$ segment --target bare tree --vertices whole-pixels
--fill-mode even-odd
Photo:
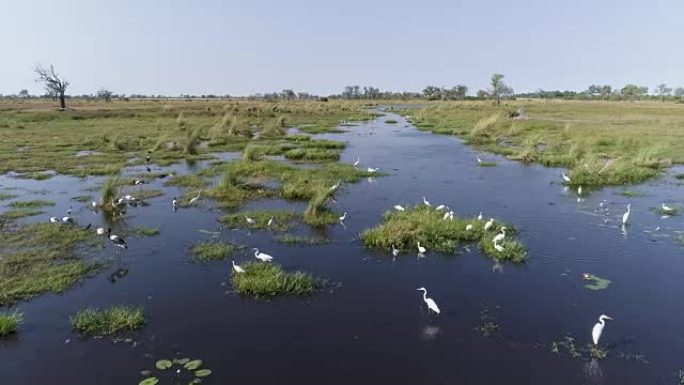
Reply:
[[[111,102],[112,96],[113,95],[112,91],[109,90],[105,88],[100,88],[97,93],[97,97],[101,99],[104,99],[107,103]]]
[[[38,65],[34,68],[34,72],[38,75],[37,82],[43,82],[46,90],[48,94],[55,95],[59,97],[61,110],[66,108],[65,97],[65,92],[69,84],[67,80],[55,72],[53,65],[50,65],[49,69]]]

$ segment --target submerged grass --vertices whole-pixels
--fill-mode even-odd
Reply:
[[[231,274],[231,279],[234,289],[240,294],[258,297],[269,297],[283,295],[294,295],[303,296],[312,294],[316,288],[320,287],[322,283],[309,274],[300,271],[292,272],[286,272],[279,266],[273,263],[257,262],[250,262],[240,266],[246,271],[243,273],[238,273],[234,271]]]
[[[139,329],[144,325],[145,321],[143,309],[139,307],[135,307],[124,305],[120,305],[102,309],[91,308],[80,311],[70,319],[73,329],[85,335],[111,335],[123,332]]]
[[[232,228],[247,228],[263,230],[285,231],[293,227],[295,218],[298,216],[294,211],[278,210],[254,210],[225,215],[219,221]],[[252,224],[248,223],[247,217],[254,221]],[[269,227],[269,220],[271,223]]]
[[[239,248],[239,247],[231,243],[225,242],[215,242],[203,241],[194,246],[191,251],[193,260],[200,263],[221,260],[230,256],[233,252]]]
[[[6,211],[0,214],[0,222],[9,221],[31,216],[39,215],[45,213],[41,210],[37,209],[23,208],[18,209],[14,209]]]
[[[281,243],[289,245],[320,245],[330,243],[330,239],[322,237],[316,237],[298,236],[290,234],[280,236],[276,237],[276,240]]]
[[[18,208],[34,208],[48,206],[54,206],[55,202],[51,201],[39,200],[33,200],[29,201],[18,201],[12,202],[9,206],[9,207]]]
[[[134,229],[133,232],[134,233],[139,236],[144,236],[148,237],[152,236],[156,236],[160,234],[160,229],[157,227],[148,227],[142,226]]]
[[[22,314],[18,312],[14,312],[12,313],[0,313],[0,337],[9,336],[7,335],[15,334],[23,320]]]
[[[17,196],[12,194],[6,193],[0,193],[0,201],[12,199],[16,197]]]
[[[514,230],[508,225],[505,241],[498,243],[504,247],[504,251],[500,252],[495,249],[492,240],[502,226],[497,220],[488,231],[484,231],[485,221],[479,221],[475,219],[465,219],[454,216],[453,220],[443,219],[445,213],[426,206],[421,205],[414,208],[410,208],[405,211],[389,211],[385,213],[383,223],[373,228],[366,230],[360,235],[365,247],[391,250],[392,246],[401,250],[416,250],[418,242],[430,252],[434,251],[442,253],[454,253],[460,244],[478,242],[484,254],[500,261],[508,261],[519,264],[527,259],[527,249],[518,241],[513,239],[511,234]]]

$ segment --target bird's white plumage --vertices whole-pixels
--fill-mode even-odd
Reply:
[[[446,208],[446,206],[442,204],[438,206],[437,205],[436,210],[440,211]]]
[[[399,253],[399,251],[400,250],[396,249],[394,245],[391,245],[392,251],[392,255],[396,257]]]
[[[236,273],[245,273],[245,270],[241,267],[240,266],[235,264],[234,260],[233,259],[232,264],[233,268]]]
[[[503,246],[499,245],[498,243],[494,243],[494,248],[499,252],[503,252],[505,250]]]
[[[477,217],[477,220],[481,221],[483,219],[483,215],[482,212],[480,212]]]
[[[497,234],[493,239],[493,243],[497,243],[501,241],[505,238],[505,231],[506,227],[502,225],[501,229],[501,233]]]
[[[356,167],[359,165],[360,161],[360,157],[357,157],[357,159],[354,163],[353,166]]]
[[[274,221],[274,219],[272,216],[267,223],[267,227],[271,227]]]
[[[580,195],[582,195],[582,186],[579,186],[577,190],[577,194]]]
[[[395,205],[394,208],[395,209],[399,211],[405,211],[405,208],[403,206],[399,205]]]
[[[431,203],[427,200],[425,196],[423,196],[422,199],[423,199],[423,203],[427,206],[431,206]]]
[[[467,231],[471,231],[473,229],[473,225],[472,224],[468,224],[465,229]]]
[[[202,191],[201,190],[199,191],[197,196],[191,199],[190,198],[189,204],[193,204],[200,199],[201,193]]]
[[[426,248],[420,245],[420,242],[417,242],[417,247],[418,251],[420,254],[424,254],[426,252]]]
[[[625,225],[627,224],[631,211],[631,204],[628,204],[627,207],[627,211],[623,214],[622,219],[622,224]]]
[[[60,221],[60,219],[56,217],[50,217],[49,220],[50,223],[59,223]]]
[[[245,216],[245,218],[248,224],[252,225],[256,222],[255,221],[253,218],[246,216]]]
[[[436,303],[432,298],[428,298],[427,295],[427,291],[428,290],[423,287],[416,289],[418,291],[423,291],[423,299],[426,304],[430,310],[438,314],[440,314],[440,310]]]
[[[96,234],[99,236],[101,236],[105,234],[105,229],[103,228],[97,228],[96,230]]]
[[[598,345],[601,336],[604,328],[605,326],[605,319],[612,320],[612,318],[606,315],[600,315],[598,323],[595,324],[592,330],[592,338],[594,345]]]
[[[446,220],[449,218],[450,214],[451,213],[447,212],[443,215],[443,218],[441,219]]]
[[[494,222],[494,218],[490,218],[485,224],[484,226],[484,230],[486,231],[490,229],[493,226]]]
[[[257,248],[254,248],[255,256],[258,259],[264,262],[270,262],[274,259],[273,258],[272,256],[265,253],[261,253]]]
[[[346,219],[347,213],[348,212],[344,212],[343,215],[338,218],[340,222],[342,222]]]
[[[572,182],[571,181],[571,180],[563,171],[562,176],[563,180],[568,183]]]
[[[662,203],[661,206],[662,210],[668,212],[673,211],[673,208],[672,208],[668,206],[664,203]]]
[[[380,169],[376,168],[373,168],[369,166],[368,165],[367,172],[372,173],[374,173],[378,171]]]

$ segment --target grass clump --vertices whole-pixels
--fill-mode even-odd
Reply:
[[[316,237],[298,236],[290,234],[280,236],[276,237],[276,240],[281,243],[289,245],[319,245],[331,243],[329,239],[321,237]]]
[[[124,305],[120,305],[102,309],[91,308],[80,311],[70,319],[73,329],[85,335],[112,335],[118,333],[139,329],[145,324],[143,309],[139,307],[135,307]]]
[[[339,221],[339,216],[326,207],[326,205],[330,198],[334,195],[335,191],[329,188],[324,187],[318,189],[311,198],[307,207],[304,213],[304,222],[312,226],[317,227],[335,223]]]
[[[186,175],[178,175],[174,176],[166,182],[166,185],[172,186],[189,187],[200,188],[206,186],[206,181],[199,176],[192,174]]]
[[[105,180],[102,188],[100,201],[99,204],[102,209],[108,211],[113,211],[114,207],[113,203],[118,199],[119,195],[119,187],[122,182],[118,178],[114,177],[110,177]]]
[[[478,242],[483,253],[499,261],[508,261],[519,264],[527,259],[526,247],[516,240],[512,239],[512,230],[508,225],[505,241],[498,243],[504,247],[504,251],[500,252],[495,249],[491,239],[500,231],[501,224],[496,221],[488,231],[484,231],[485,222],[474,219],[465,219],[454,216],[453,220],[444,218],[445,213],[426,206],[421,205],[405,211],[389,211],[385,213],[383,223],[373,228],[365,230],[361,235],[362,241],[366,247],[391,250],[392,245],[401,250],[417,250],[417,241],[430,252],[448,253],[454,253],[461,243],[471,243]]]
[[[45,213],[41,210],[37,209],[22,208],[20,209],[14,209],[6,211],[0,214],[0,221],[9,221],[31,216],[39,215]]]
[[[9,207],[18,208],[34,208],[48,206],[54,206],[56,202],[41,200],[32,200],[30,201],[20,201],[12,202],[9,206]]]
[[[148,236],[146,237],[156,236],[160,234],[160,229],[157,227],[147,227],[143,226],[141,227],[135,228],[133,232],[137,235],[140,236]]]
[[[8,200],[16,197],[16,195],[5,193],[0,193],[0,201],[4,200]]]
[[[268,230],[285,231],[293,227],[295,219],[297,215],[294,211],[270,210],[254,210],[225,215],[219,221],[232,228],[247,228],[263,230]],[[254,223],[248,223],[247,218],[253,219]],[[267,224],[272,220],[271,225]]]
[[[674,177],[679,180],[684,180],[684,173],[679,173],[674,176]]]
[[[213,242],[203,241],[194,246],[191,251],[193,260],[200,263],[220,260],[224,259],[231,255],[238,247],[232,243],[222,242]]]
[[[231,274],[231,281],[234,288],[240,294],[258,297],[269,297],[283,295],[294,295],[303,296],[312,294],[316,288],[320,286],[320,282],[309,274],[300,271],[292,272],[286,272],[279,266],[272,263],[258,262],[250,262],[240,266],[246,271],[243,273],[238,273],[234,271]]]
[[[619,192],[620,194],[621,195],[627,197],[639,197],[643,195],[641,192],[635,190],[625,189],[624,189]]]
[[[385,123],[388,124],[394,124],[398,123],[398,121],[393,119],[389,119],[385,120]]]
[[[493,167],[497,166],[496,162],[486,161],[481,161],[483,162],[478,162],[478,166],[481,167]]]
[[[284,156],[289,159],[311,161],[336,161],[340,159],[340,154],[336,151],[317,148],[298,148],[296,149],[292,149],[285,152]]]
[[[22,314],[17,312],[11,313],[0,313],[0,337],[4,337],[16,333],[18,328],[23,320]]]
[[[91,197],[90,195],[78,195],[80,196],[75,196],[71,198],[73,200],[80,203],[85,203],[90,201]]]

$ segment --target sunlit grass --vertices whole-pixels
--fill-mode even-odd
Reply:
[[[221,260],[226,258],[233,254],[239,247],[229,242],[216,242],[204,241],[195,245],[191,250],[192,258],[195,262],[207,262]]]
[[[110,335],[142,328],[145,322],[143,308],[121,305],[119,306],[112,306],[102,310],[94,308],[85,309],[80,311],[70,319],[73,329],[85,335]]]
[[[7,335],[15,334],[23,321],[23,317],[21,313],[17,312],[10,313],[0,313],[0,337],[9,336]]]
[[[316,288],[320,286],[320,282],[315,278],[309,274],[300,271],[292,272],[286,272],[279,266],[273,263],[257,262],[249,262],[240,266],[246,271],[240,274],[232,270],[231,277],[231,281],[234,288],[240,294],[258,297],[269,297],[283,295],[295,295],[302,296],[312,294]]]

